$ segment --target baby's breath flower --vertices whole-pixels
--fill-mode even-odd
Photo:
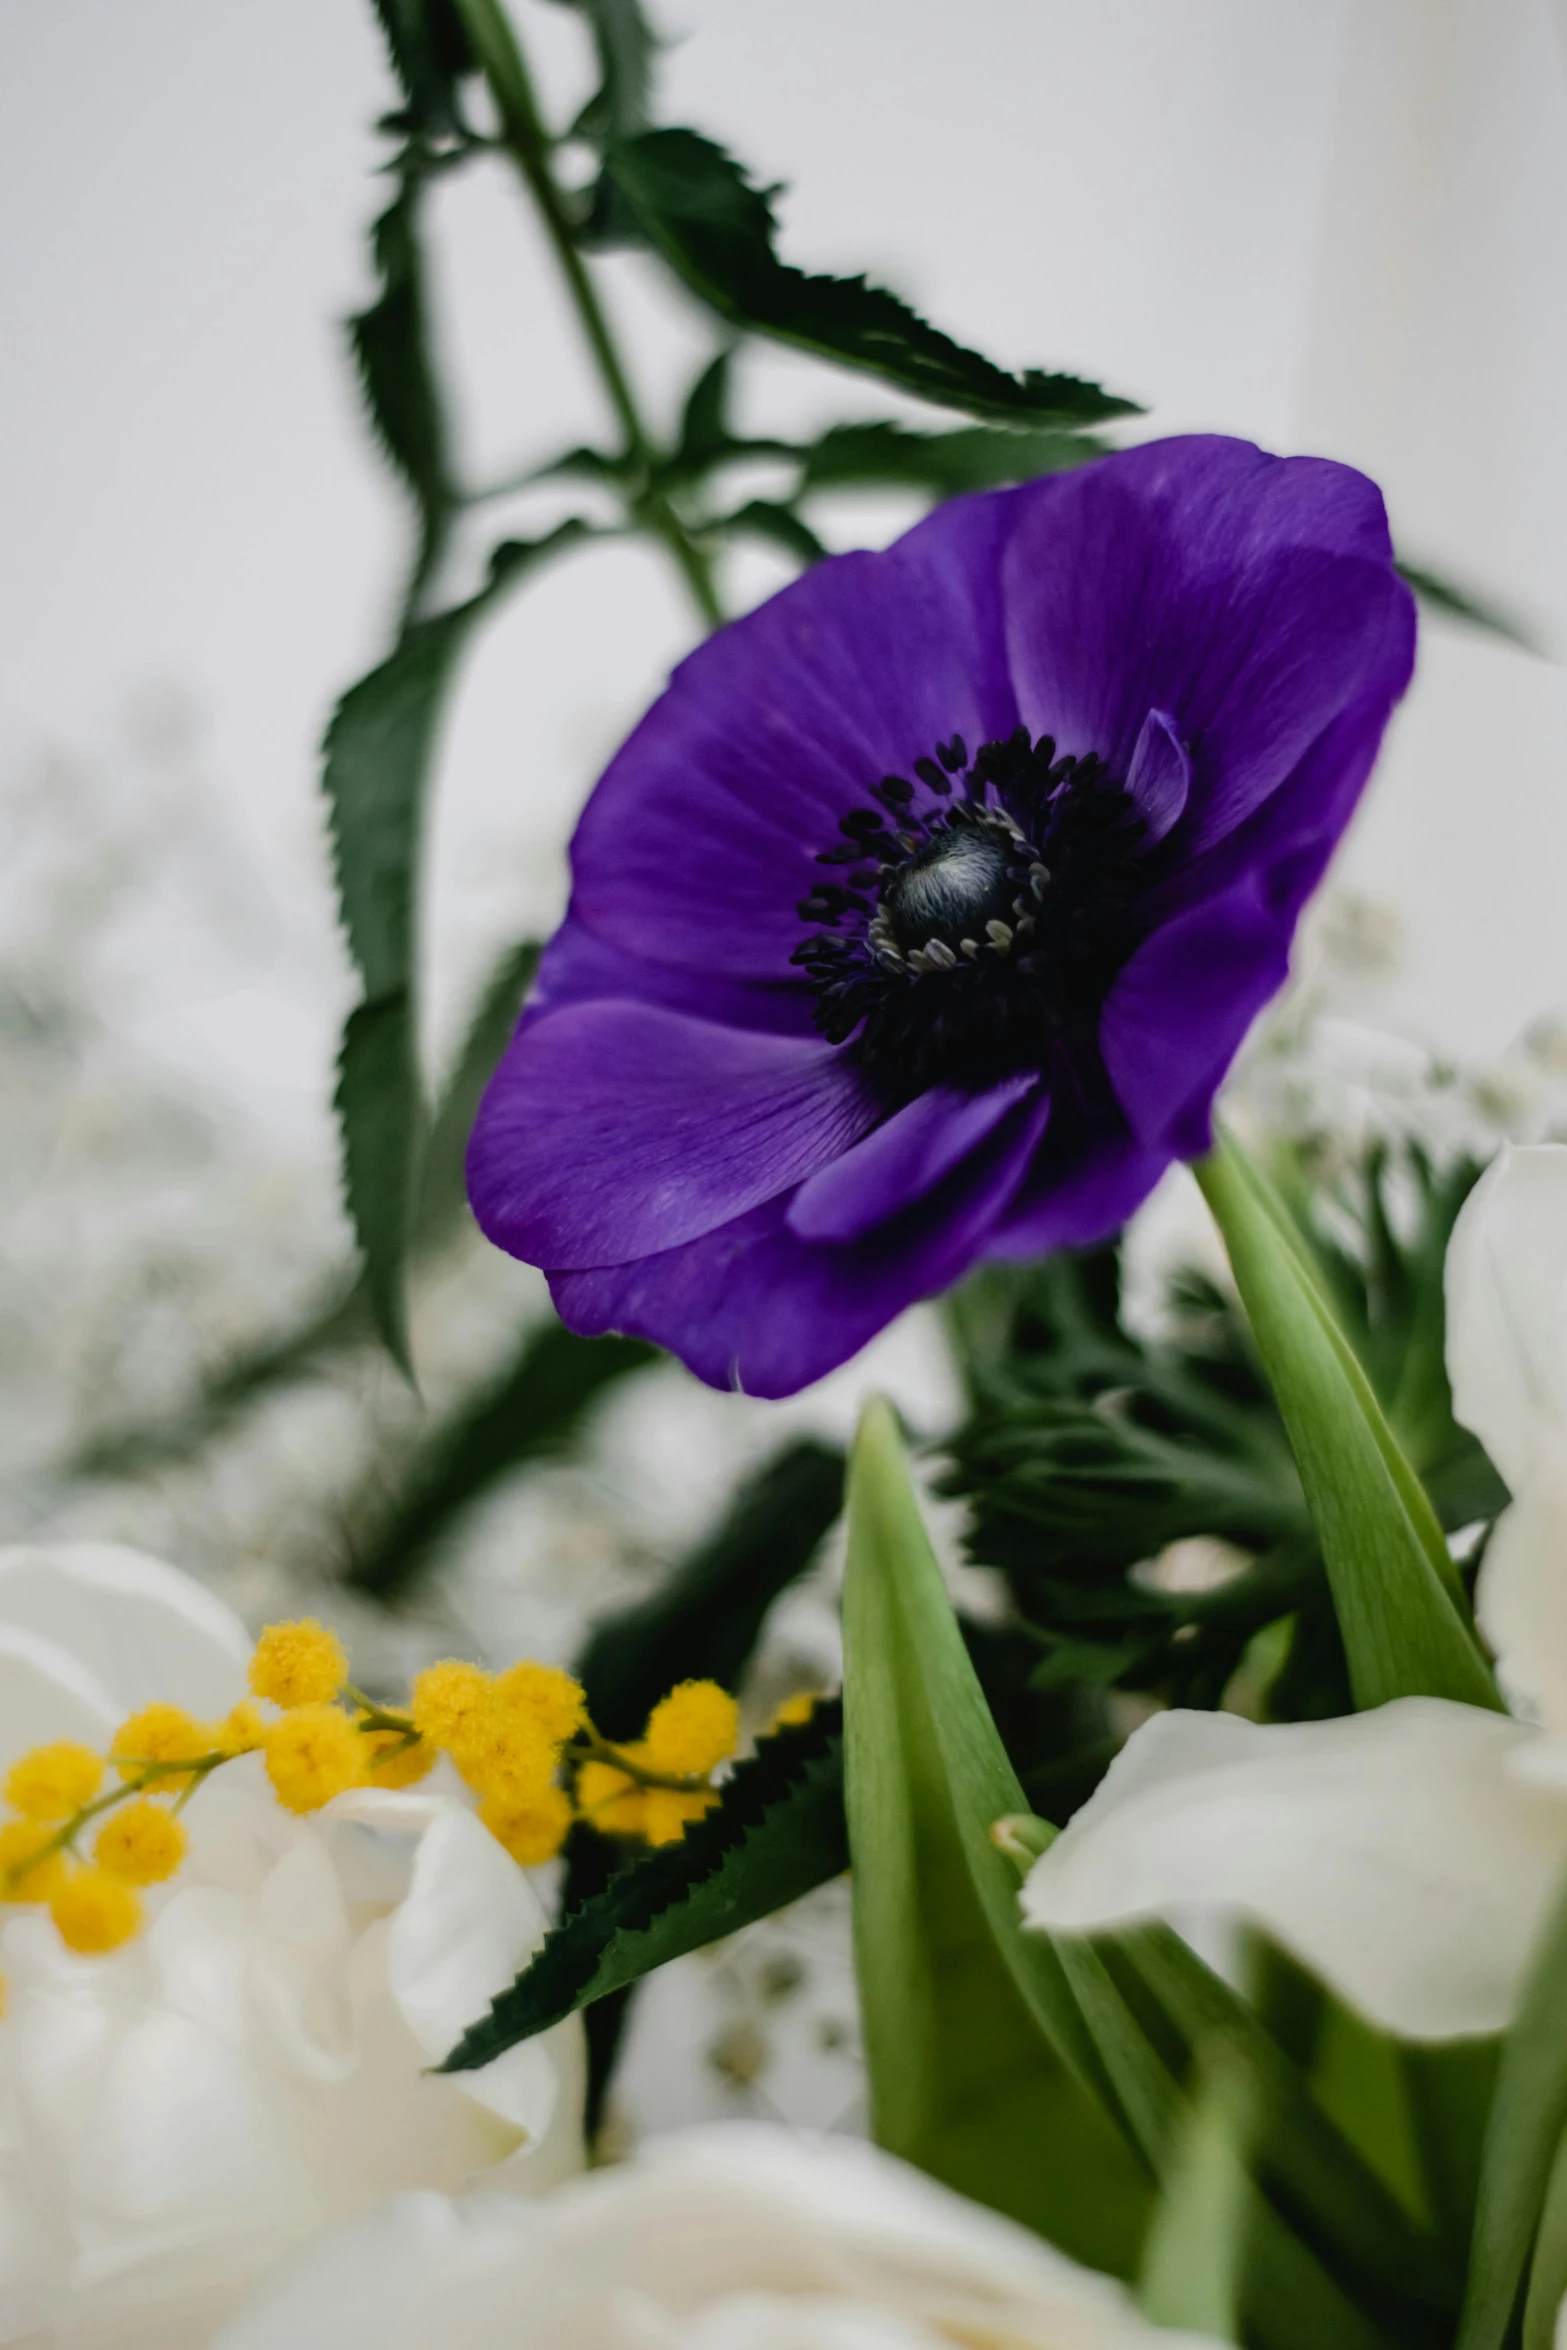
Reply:
[[[178,1870],[188,1850],[187,1830],[165,1805],[146,1797],[134,1800],[111,1813],[99,1831],[93,1849],[96,1863],[131,1884],[143,1886],[164,1882]]]
[[[657,1704],[649,1718],[643,1743],[649,1768],[670,1776],[703,1776],[734,1752],[738,1737],[738,1710],[735,1699],[711,1680],[682,1682]]]
[[[551,1785],[527,1803],[511,1804],[496,1796],[487,1796],[480,1807],[480,1819],[515,1860],[525,1868],[539,1865],[556,1856],[574,1817],[570,1800],[559,1787]]]
[[[582,1724],[585,1716],[585,1693],[579,1681],[565,1671],[530,1660],[522,1660],[500,1674],[494,1684],[495,1694],[502,1704],[529,1714],[556,1745],[566,1742]]]
[[[646,1831],[647,1795],[628,1773],[597,1759],[585,1761],[577,1773],[576,1794],[579,1811],[590,1825],[604,1833],[640,1836]],[[634,1748],[625,1750],[636,1760]]]
[[[416,1675],[411,1691],[411,1715],[417,1729],[431,1744],[455,1755],[478,1734],[493,1704],[493,1686],[490,1676],[473,1664],[447,1658],[431,1665]]]
[[[269,1625],[261,1632],[249,1668],[249,1685],[254,1695],[288,1709],[326,1703],[337,1697],[348,1677],[348,1656],[337,1636],[313,1618]]]
[[[67,1948],[81,1956],[101,1956],[123,1945],[137,1933],[141,1923],[141,1904],[136,1891],[119,1876],[92,1866],[68,1870],[50,1898],[50,1909],[54,1924]]]
[[[213,1732],[215,1750],[230,1757],[258,1750],[264,1743],[268,1727],[257,1706],[249,1700],[240,1700]]]
[[[197,1759],[213,1751],[214,1731],[175,1704],[155,1702],[129,1717],[116,1731],[110,1745],[110,1756],[124,1779],[134,1782],[143,1776],[142,1766],[148,1763],[165,1764]],[[159,1769],[154,1782],[165,1792],[191,1784],[192,1773]]]
[[[266,1771],[278,1800],[289,1810],[301,1814],[315,1811],[346,1789],[364,1783],[367,1758],[364,1741],[348,1715],[332,1705],[321,1704],[294,1708],[266,1732],[264,1750]]]
[[[18,1819],[0,1825],[0,1900],[16,1903],[47,1903],[66,1872],[64,1857],[58,1847],[51,1847],[51,1835],[47,1825]]]
[[[105,1766],[100,1756],[82,1743],[61,1741],[36,1747],[20,1757],[5,1775],[4,1796],[14,1809],[33,1821],[58,1821],[67,1819],[93,1798],[101,1782]]]

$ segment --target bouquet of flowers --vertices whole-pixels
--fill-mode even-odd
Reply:
[[[520,1465],[570,1448],[597,1402],[674,1361],[705,1385],[777,1403],[839,1370],[917,1301],[938,1299],[959,1409],[933,1433],[871,1395],[846,1453],[811,1435],[762,1451],[707,1542],[636,1604],[598,1610],[571,1658],[453,1655],[355,1667],[334,1598],[254,1632],[201,1582],[135,1550],[76,1540],[0,1550],[0,2344],[62,2350],[556,2350],[1126,2350],[1166,2338],[1284,2350],[1548,2350],[1567,2306],[1567,1152],[1436,1116],[1301,1119],[1254,1073],[1219,1100],[1364,789],[1415,663],[1418,601],[1500,628],[1467,592],[1398,561],[1378,488],[1348,466],[1217,436],[1151,437],[1132,402],[1073,375],[997,365],[863,279],[813,276],[779,256],[770,196],[710,137],[654,118],[655,37],[636,0],[568,0],[599,70],[575,119],[550,124],[503,0],[374,0],[395,84],[371,301],[350,327],[367,413],[414,516],[414,550],[390,650],[338,703],[324,746],[339,906],[362,992],[343,1034],[337,1107],[359,1267],[311,1322],[214,1376],[201,1411],[135,1440],[165,1454],[349,1345],[420,1369],[408,1305],[463,1218],[549,1284],[499,1377],[456,1400],[349,1577],[364,1601],[405,1593],[455,1513]],[[421,1068],[418,881],[433,752],[466,646],[523,583],[631,535],[673,564],[703,634],[585,801],[561,927],[502,958],[439,1101]],[[632,2003],[657,1976],[846,1878],[865,2083],[863,2125],[815,2135],[754,2118],[616,2145],[612,2085]],[[450,176],[499,159],[547,240],[601,387],[609,429],[499,485],[555,515],[459,583],[488,496],[459,477],[432,293],[428,206]],[[605,289],[604,251],[629,248],[679,282],[711,340],[674,430],[655,423]],[[899,411],[785,442],[734,420],[745,353],[770,340],[878,383]],[[768,1618],[841,1524],[841,1671],[760,1673]],[[1139,1315],[1124,1230],[1180,1165],[1208,1219]],[[888,548],[830,554],[822,535],[839,494],[892,485],[930,510]],[[752,540],[799,573],[750,611],[726,614],[728,550]],[[939,1555],[954,1504],[974,1579]]]

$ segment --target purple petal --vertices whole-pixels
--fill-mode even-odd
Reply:
[[[804,1037],[815,1037],[814,998],[808,983],[798,977],[782,985],[760,985],[637,956],[600,938],[571,911],[546,949],[524,1013],[529,1024],[571,1003],[607,998],[642,1000],[731,1027]]]
[[[613,1329],[668,1345],[705,1382],[766,1398],[791,1395],[845,1362],[904,1308],[958,1278],[979,1257],[1024,1177],[1048,1118],[1048,1100],[1038,1094],[1014,1106],[999,1127],[924,1201],[859,1244],[836,1248],[804,1241],[789,1229],[783,1202],[776,1200],[687,1246],[615,1270],[550,1274],[551,1291],[562,1318],[573,1329],[592,1336]]]
[[[1006,1081],[979,1095],[965,1095],[945,1087],[932,1087],[803,1183],[786,1209],[789,1229],[803,1240],[841,1244],[859,1239],[924,1197],[995,1130],[1013,1106],[1035,1091],[1040,1081],[1031,1074]]]
[[[1127,789],[1145,825],[1142,847],[1151,849],[1168,834],[1185,810],[1191,783],[1191,762],[1170,715],[1162,710],[1150,710],[1139,735],[1127,775]]]
[[[1192,1156],[1208,1145],[1208,1111],[1217,1082],[1235,1056],[1253,1019],[1287,977],[1291,929],[1266,902],[1254,878],[1164,926],[1145,941],[1118,977],[1101,1016],[1100,1043],[1106,1069],[1137,1141],[1147,1147]]]
[[[1152,444],[1032,487],[1004,560],[1009,642],[1023,717],[1071,753],[1095,752],[1127,774],[1149,709],[1167,712],[1192,759],[1193,781],[1182,833],[1192,855],[1233,828],[1276,789],[1346,703],[1358,699],[1379,662],[1390,624],[1410,609],[1409,593],[1391,570],[1381,496],[1365,477],[1317,460],[1270,458],[1244,442],[1197,438]]]
[[[989,1258],[1015,1259],[1046,1255],[1058,1249],[1090,1247],[1116,1232],[1145,1200],[1171,1164],[1170,1151],[1144,1148],[1120,1126],[1093,1133],[1050,1138],[985,1252]]]
[[[973,746],[1011,731],[1018,715],[1007,663],[1000,597],[1000,549],[1018,493],[1006,492],[951,502],[885,553],[854,553],[823,562],[766,604],[708,640],[676,671],[669,688],[612,763],[585,810],[573,844],[574,911],[599,937],[640,955],[714,974],[776,984],[791,979],[789,956],[803,934],[795,905],[823,876],[817,853],[840,843],[839,822],[888,772],[904,774],[956,730]]]
[[[467,1176],[475,1215],[488,1237],[512,1253],[545,1267],[578,1269],[616,1265],[693,1240],[791,1188],[857,1140],[878,1116],[853,1064],[823,1043],[728,1029],[656,1007],[628,1001],[598,1001],[566,1007],[520,1030],[487,1093],[470,1145]]]

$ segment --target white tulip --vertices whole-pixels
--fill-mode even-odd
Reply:
[[[1093,1797],[1031,1871],[1023,1895],[1024,1914],[1038,1927],[1077,1933],[1162,1915],[1200,1941],[1239,1918],[1263,1927],[1373,2021],[1413,2038],[1438,2039],[1503,2029],[1513,2012],[1534,1938],[1567,1870],[1567,1147],[1506,1148],[1462,1209],[1447,1257],[1448,1364],[1456,1415],[1481,1438],[1515,1496],[1491,1537],[1477,1587],[1477,1615],[1516,1719],[1436,1699],[1406,1699],[1345,1720],[1262,1727],[1231,1717],[1173,1711],[1138,1729]]]
[[[403,2187],[456,2187],[476,2176],[516,2194],[540,2191],[580,2164],[580,2039],[573,2025],[458,2080],[427,2072],[536,1947],[545,1922],[532,1888],[462,1800],[447,1794],[361,1790],[302,1820],[282,1810],[253,1754],[222,1767],[189,1801],[190,1857],[172,1882],[148,1894],[146,1932],[106,1958],[69,1955],[44,1910],[0,1909],[0,1963],[9,1993],[0,2032],[0,2342],[40,2350],[206,2350],[214,2332],[289,2253]],[[249,1644],[236,1618],[172,1567],[110,1545],[0,1550],[0,1770],[33,1744],[70,1737],[102,1749],[124,1716],[157,1699],[217,1717],[243,1696]]]
[[[1138,2317],[1120,2286],[1071,2262],[1026,2231],[862,2142],[801,2136],[768,2124],[732,2123],[653,2140],[631,2164],[574,2182],[535,2205],[505,2204],[491,2197],[407,2196],[315,2248],[285,2283],[222,2333],[212,2350],[427,2350],[439,2339],[473,2350],[946,2350],[1173,2350],[1198,2338],[1158,2331]]]

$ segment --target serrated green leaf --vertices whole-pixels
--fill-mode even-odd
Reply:
[[[738,1686],[766,1613],[783,1590],[805,1571],[842,1509],[844,1464],[841,1454],[809,1438],[788,1445],[743,1484],[719,1526],[664,1584],[643,1602],[598,1622],[577,1664],[591,1717],[604,1736],[617,1741],[639,1737],[648,1714],[661,1695],[683,1679],[713,1679],[730,1690]]]
[[[1537,631],[1493,601],[1443,575],[1400,561],[1395,567],[1423,605],[1443,616],[1502,639],[1518,648],[1543,657],[1543,648]]]
[[[697,475],[735,445],[728,418],[734,352],[726,347],[708,363],[694,381],[683,410],[672,470]]]
[[[371,233],[372,254],[380,286],[375,301],[346,324],[369,419],[376,436],[409,492],[418,518],[419,543],[408,595],[411,606],[441,557],[455,505],[446,424],[432,352],[419,219],[424,180],[416,164],[406,171],[392,204],[377,218]]]
[[[824,558],[829,550],[816,534],[791,507],[779,502],[755,499],[728,515],[715,519],[705,526],[710,532],[728,537],[751,537],[767,543],[807,567]]]
[[[1467,1608],[1436,1519],[1282,1212],[1234,1143],[1225,1139],[1196,1171],[1225,1240],[1235,1277],[1291,1442],[1327,1570],[1358,1708],[1413,1694],[1437,1695],[1496,1709],[1500,1702],[1467,1618]]]
[[[1016,377],[936,330],[894,295],[856,279],[811,276],[777,260],[771,203],[721,147],[689,129],[670,128],[615,142],[607,152],[606,167],[646,236],[691,290],[733,325],[797,345],[835,363],[868,371],[938,406],[1011,421],[1089,424],[1136,412],[1133,405],[1075,377],[1030,371]]]
[[[1562,1895],[1540,1936],[1514,2019],[1505,2040],[1487,2126],[1465,2304],[1455,2350],[1500,2350],[1509,2341],[1529,2258],[1567,2126],[1567,1894]]]
[[[477,623],[517,580],[585,535],[588,526],[573,519],[536,542],[504,542],[493,554],[487,584],[465,603],[408,627],[392,655],[342,696],[326,733],[323,786],[328,801],[339,905],[364,998],[346,1028],[338,1092],[344,1151],[345,1195],[362,1254],[371,1303],[384,1340],[405,1369],[408,1365],[403,1288],[424,1143],[424,1105],[418,1070],[415,961],[418,863],[426,787],[438,727],[457,662]]]
[[[1027,1809],[968,1660],[907,1477],[897,1430],[885,1405],[872,1405],[864,1418],[851,1460],[848,1561],[844,1591],[847,1804],[854,1869],[854,1934],[874,2132],[878,2141],[956,2188],[1028,2222],[1075,2255],[1124,2275],[1133,2273],[1150,2198],[1149,2179],[1109,2115],[1120,2109],[1051,1942],[1020,1932],[1015,1869],[988,1834],[993,1821]]]
[[[1102,452],[1107,445],[1082,432],[969,427],[943,433],[923,433],[886,421],[835,425],[805,452],[799,492],[868,487],[917,488],[942,499],[972,490],[1015,483],[1080,465]]]
[[[599,86],[572,124],[571,135],[601,146],[613,139],[635,136],[648,126],[654,62],[660,43],[637,0],[557,0],[557,4],[570,9],[586,22],[592,37],[600,75]]]
[[[456,88],[460,77],[475,70],[474,60],[451,0],[372,0],[396,74],[407,101],[407,124],[425,133],[445,137],[461,127]]]
[[[560,1920],[523,1974],[464,2035],[440,2069],[447,2072],[475,2069],[576,2011],[675,1959],[770,1914],[841,1872],[849,1858],[843,1825],[840,1708],[831,1701],[818,1706],[809,1721],[766,1736],[723,1786],[721,1801],[676,1844],[653,1850],[612,1877],[605,1889]]]
[[[432,1563],[439,1543],[459,1514],[520,1465],[557,1454],[572,1441],[587,1413],[615,1383],[661,1359],[647,1343],[623,1337],[581,1338],[553,1320],[528,1333],[499,1377],[468,1398],[416,1446],[392,1511],[381,1514],[357,1549],[347,1580],[356,1588],[385,1599],[404,1593]]]
[[[536,971],[541,951],[539,943],[525,940],[502,954],[484,987],[432,1117],[424,1153],[411,1243],[416,1253],[436,1246],[452,1231],[466,1208],[465,1162],[468,1143],[481,1098],[515,1028],[524,997]]]

